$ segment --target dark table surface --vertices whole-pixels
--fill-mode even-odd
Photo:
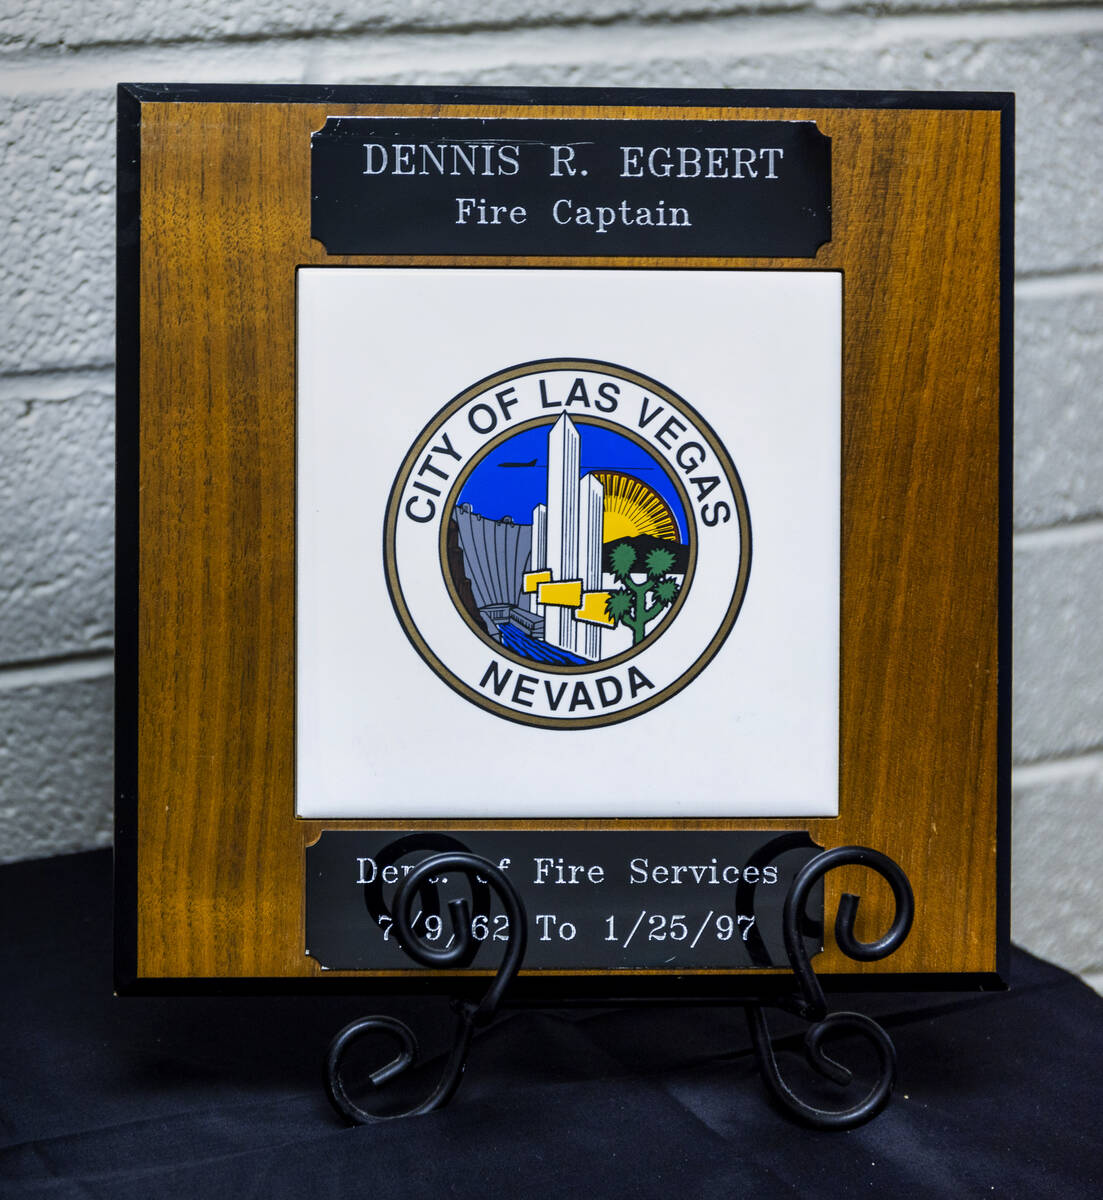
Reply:
[[[2,1002],[0,1028],[0,1195],[59,1197],[235,1197],[606,1196],[836,1196],[1071,1197],[1103,1195],[1103,999],[1059,969],[1016,950],[1010,992],[829,998],[834,1009],[853,1007],[879,1017],[896,1043],[901,1070],[894,1100],[883,1114],[857,1131],[827,1134],[796,1127],[770,1105],[757,1074],[742,1012],[736,1008],[508,1011],[475,1038],[465,1082],[449,1108],[425,1117],[347,1129],[334,1115],[321,1088],[321,1066],[329,1041],[347,1021],[370,1012],[402,1013],[423,1034],[429,1053],[446,1045],[452,1018],[443,1000],[375,1001],[355,997],[235,996],[114,998],[111,983],[110,855],[96,852],[0,867]],[[799,1048],[794,1021],[771,1018],[782,1050]],[[796,1055],[781,1054],[783,1070],[798,1071]]]

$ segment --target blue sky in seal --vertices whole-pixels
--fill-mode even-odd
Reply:
[[[458,503],[469,503],[475,512],[496,521],[507,515],[517,524],[531,524],[533,507],[547,500],[547,443],[552,421],[548,424],[523,430],[493,448],[476,466],[466,481],[458,498]],[[639,444],[607,427],[576,422],[580,437],[580,475],[595,471],[618,471],[635,477],[658,493],[670,507],[678,526],[681,540],[685,543],[688,526],[684,509],[674,484],[663,465]]]

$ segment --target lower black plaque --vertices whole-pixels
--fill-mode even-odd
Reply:
[[[742,970],[787,965],[782,932],[782,908],[795,873],[820,851],[806,832],[740,831],[465,831],[446,834],[385,831],[326,831],[306,852],[306,950],[324,969],[375,970],[419,969],[395,941],[390,907],[402,876],[425,858],[449,851],[466,851],[484,857],[506,872],[523,902],[529,924],[524,970]],[[442,875],[421,891],[412,925],[427,943],[447,947],[454,936],[447,901],[460,895],[469,897],[475,951],[472,968],[495,969],[508,940],[508,920],[489,888],[456,875]],[[823,888],[819,882],[811,893],[804,932],[809,955],[822,949]]]

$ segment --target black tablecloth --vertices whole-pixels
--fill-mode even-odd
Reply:
[[[68,1197],[291,1197],[550,1196],[947,1196],[1062,1197],[1103,1195],[1100,1107],[1103,1102],[1103,1001],[1073,976],[1017,951],[1010,993],[832,998],[832,1008],[854,1007],[878,1015],[896,1042],[901,1073],[894,1101],[874,1122],[848,1133],[814,1132],[791,1125],[765,1098],[739,1009],[509,1010],[475,1040],[465,1081],[451,1106],[430,1116],[350,1129],[337,1120],[320,1088],[321,1065],[329,1040],[350,1018],[374,1011],[402,1013],[427,1034],[428,1052],[445,1045],[451,1017],[443,1000],[377,1003],[353,997],[113,997],[111,993],[110,857],[100,852],[0,867],[3,994],[0,1061],[0,1195]],[[798,1027],[773,1020],[780,1035]]]

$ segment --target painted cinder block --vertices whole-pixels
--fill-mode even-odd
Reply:
[[[1028,762],[1083,753],[1103,747],[1103,625],[1100,619],[1100,597],[1103,593],[1103,524],[1093,523],[1047,534],[1027,535],[1017,539],[1014,568],[1013,740],[1015,761]]]
[[[1076,971],[1103,971],[1103,938],[1099,937],[1103,909],[1103,877],[1099,870],[1099,848],[1103,843],[1103,758],[1096,757],[1074,767],[1049,767],[1022,771],[1014,789],[1014,839],[1012,885],[1012,938],[1035,953]]]
[[[1043,288],[1040,292],[1024,288],[1016,303],[1015,454],[1015,519],[1017,528],[1034,529],[1063,522],[1103,516],[1103,328],[1103,287],[1077,294],[1055,295]]]
[[[107,664],[98,676],[7,687],[0,681],[0,862],[44,856],[111,844],[112,825],[112,681]]]
[[[111,649],[113,632],[114,400],[108,377],[101,381],[61,380],[49,388],[34,379],[0,382],[0,584],[0,664]]]
[[[5,250],[0,265],[0,295],[5,296],[5,319],[0,330],[0,372],[108,364],[113,360],[115,228],[114,92],[103,90],[0,97],[0,206]]]

